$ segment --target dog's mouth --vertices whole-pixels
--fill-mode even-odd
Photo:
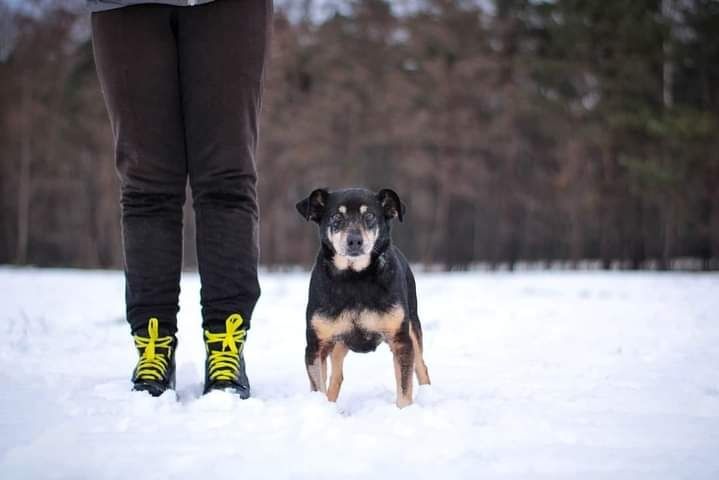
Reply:
[[[345,248],[340,250],[336,250],[333,260],[335,267],[340,270],[346,270],[348,269],[356,271],[361,271],[368,267],[371,261],[370,250],[357,250],[347,251]]]
[[[364,249],[355,250],[353,249],[347,249],[342,255],[349,258],[358,258],[367,255],[369,252],[364,251]]]

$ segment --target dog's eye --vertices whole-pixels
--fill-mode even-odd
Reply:
[[[332,227],[334,228],[338,228],[342,223],[344,219],[343,215],[339,214],[336,214],[331,217],[330,222]]]
[[[376,218],[374,214],[370,212],[369,212],[364,215],[364,216],[366,223],[371,224],[376,220]]]

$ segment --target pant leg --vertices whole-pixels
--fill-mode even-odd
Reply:
[[[210,4],[178,10],[180,70],[189,172],[196,216],[198,266],[202,284],[201,297],[205,328],[223,322],[229,313],[239,312],[248,324],[260,293],[257,275],[258,254],[258,215],[255,158],[265,59],[268,46],[272,8],[272,0],[232,1],[218,0]]]
[[[92,14],[92,37],[97,70],[113,130],[116,166],[121,182],[121,197],[127,317],[133,332],[146,327],[149,317],[157,317],[162,330],[175,333],[182,260],[182,207],[184,203],[187,172],[178,71],[178,55],[176,41],[176,15],[174,7],[154,5],[139,5]]]

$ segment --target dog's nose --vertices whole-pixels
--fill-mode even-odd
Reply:
[[[358,231],[352,231],[348,233],[347,240],[347,246],[349,252],[358,252],[361,250],[363,243],[363,239],[361,233]]]

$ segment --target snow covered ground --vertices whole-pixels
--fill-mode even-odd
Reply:
[[[220,392],[201,397],[203,356],[196,275],[184,275],[178,354],[178,400],[168,394],[158,399],[129,391],[129,376],[136,357],[123,316],[123,278],[118,272],[87,272],[0,268],[0,479],[62,478],[79,479],[179,478],[288,479],[300,478],[485,479],[719,479],[719,274],[604,273],[486,273],[418,275],[420,317],[425,328],[425,356],[434,385],[416,391],[416,404],[401,411],[394,406],[394,380],[391,356],[385,346],[372,354],[347,356],[344,386],[336,406],[309,392],[303,363],[305,303],[308,273],[262,275],[263,292],[245,350],[254,397],[246,402]]]

